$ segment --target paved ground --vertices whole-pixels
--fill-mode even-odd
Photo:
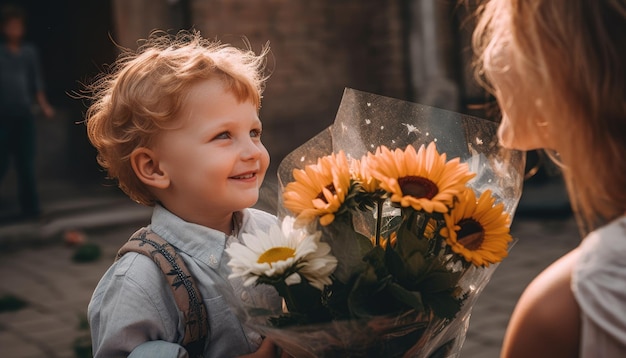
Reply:
[[[46,215],[44,220],[18,223],[6,222],[0,226],[0,296],[11,294],[27,301],[27,307],[17,311],[0,313],[0,357],[20,358],[63,357],[75,357],[75,341],[88,337],[88,331],[80,329],[92,291],[99,279],[111,262],[117,249],[138,226],[147,222],[151,210],[133,203],[118,193],[116,189],[90,185],[84,186],[59,182],[47,183],[42,194]],[[494,358],[498,356],[506,324],[519,295],[532,278],[551,262],[575,246],[578,240],[577,228],[573,219],[568,215],[555,216],[555,207],[540,211],[562,199],[562,188],[549,186],[532,195],[525,195],[520,213],[512,225],[513,235],[519,239],[508,257],[498,268],[474,309],[466,342],[462,352],[464,358]],[[62,233],[70,229],[80,229],[86,232],[88,241],[100,244],[104,255],[96,262],[79,264],[72,261],[74,248],[61,244]]]

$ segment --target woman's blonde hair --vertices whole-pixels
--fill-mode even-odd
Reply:
[[[488,83],[490,72],[508,70],[497,63],[498,52],[505,47],[512,60],[505,65],[516,67],[522,81],[521,87],[530,89],[537,98],[547,126],[558,154],[574,210],[581,220],[581,230],[585,233],[626,213],[626,162],[623,158],[626,152],[626,0],[491,0],[479,9],[479,20],[473,36],[473,44],[477,59],[477,74]]]
[[[147,205],[154,205],[156,199],[135,175],[130,163],[130,155],[136,148],[149,146],[160,131],[173,128],[178,124],[176,120],[192,86],[203,80],[218,79],[241,101],[251,101],[259,108],[266,78],[264,72],[268,47],[264,47],[260,54],[205,39],[197,32],[182,31],[174,36],[157,30],[141,43],[137,51],[124,50],[109,72],[104,74],[88,88],[93,103],[86,113],[87,136],[98,152],[98,163],[108,171],[109,178],[116,179],[120,188],[135,201]]]

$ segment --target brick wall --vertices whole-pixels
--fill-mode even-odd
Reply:
[[[402,17],[399,0],[376,2],[356,0],[277,0],[259,1],[237,0],[190,1],[193,25],[206,37],[215,38],[239,46],[243,45],[242,36],[246,37],[256,52],[269,40],[272,53],[267,67],[273,72],[266,88],[261,115],[267,129],[264,138],[276,164],[282,156],[333,122],[344,88],[349,87],[388,96],[405,99],[408,88],[403,46]]]

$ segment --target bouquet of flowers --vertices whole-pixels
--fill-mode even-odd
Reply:
[[[226,250],[231,256],[232,277],[244,277],[246,285],[272,285],[284,300],[283,310],[278,312],[267,307],[240,307],[236,310],[249,326],[274,340],[294,357],[401,356],[433,357],[456,356],[463,343],[472,307],[497,265],[507,254],[513,240],[509,233],[509,225],[520,195],[525,158],[523,153],[498,148],[496,134],[497,124],[451,112],[358,91],[346,89],[334,124],[286,157],[279,168],[280,202],[278,215],[283,224],[264,232],[243,236],[244,244],[234,244]]]

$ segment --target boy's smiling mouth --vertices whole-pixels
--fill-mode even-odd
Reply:
[[[252,172],[244,174],[243,174],[230,177],[230,179],[250,179],[255,177],[256,176],[256,172]]]

